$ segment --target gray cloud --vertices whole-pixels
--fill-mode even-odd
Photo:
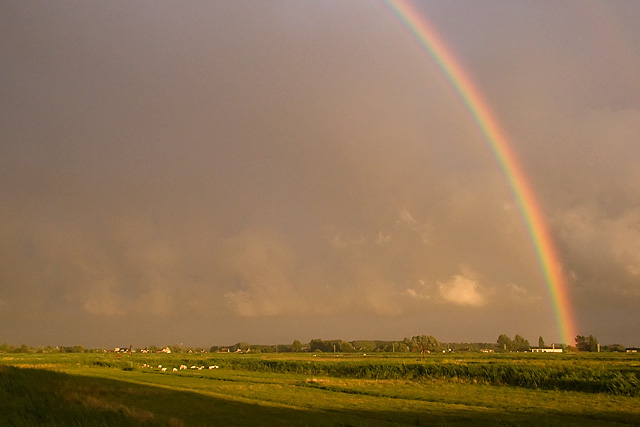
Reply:
[[[444,340],[493,340],[501,333],[559,340],[549,297],[537,258],[514,199],[493,155],[443,74],[384,5],[365,2],[192,3],[185,5],[22,2],[2,7],[0,98],[0,339],[15,343],[104,345],[185,343],[199,345],[247,340],[264,343],[315,338],[397,338],[425,332]],[[633,48],[640,42],[635,4],[593,2],[579,11],[568,5],[468,4],[427,3],[420,5],[473,78],[499,118],[541,202],[568,275],[580,333],[595,333],[601,341],[637,345],[640,262],[640,173],[637,168],[640,128],[640,88],[636,75],[640,59]]]

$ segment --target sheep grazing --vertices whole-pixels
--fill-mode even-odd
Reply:
[[[162,365],[158,365],[158,369],[161,369],[162,367]]]
[[[166,372],[167,368],[165,367],[161,368],[162,373],[163,372]]]
[[[209,366],[208,369],[212,370],[213,369],[217,369],[220,367],[217,365],[211,365],[213,366]]]
[[[173,372],[177,372],[179,370],[177,368],[173,368],[172,370]]]
[[[185,365],[180,365],[180,368],[178,369],[182,370],[187,369],[187,366]]]
[[[196,369],[196,366],[194,365],[189,368],[191,369]]]

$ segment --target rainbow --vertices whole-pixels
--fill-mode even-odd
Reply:
[[[424,15],[417,10],[406,0],[385,0],[385,2],[406,27],[443,72],[466,106],[498,161],[499,165],[511,188],[525,222],[544,276],[548,292],[552,303],[559,334],[564,343],[572,345],[575,337],[575,324],[568,292],[568,287],[559,258],[543,214],[541,207],[508,139],[486,101]]]

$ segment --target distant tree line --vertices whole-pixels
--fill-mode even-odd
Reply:
[[[151,345],[143,349],[139,347],[132,350],[137,353],[142,352],[156,353],[168,347],[174,353],[236,352],[265,353],[314,352],[333,353],[362,353],[389,352],[406,353],[411,352],[421,354],[448,352],[471,352],[484,351],[507,352],[518,351],[522,352],[531,350],[529,342],[518,334],[512,339],[505,334],[501,334],[495,343],[487,343],[441,342],[431,335],[419,335],[397,341],[373,340],[361,340],[347,341],[339,339],[329,340],[313,339],[306,345],[296,339],[290,344],[266,345],[251,344],[247,342],[241,342],[228,346],[211,346],[208,350],[202,347],[191,348],[176,344],[163,347]],[[31,347],[24,344],[18,347],[3,342],[0,346],[0,353],[70,353],[103,352],[108,350],[100,349],[85,349],[82,345],[68,346],[61,346]],[[597,339],[591,335],[587,336],[578,335],[575,339],[575,346],[556,345],[556,348],[562,348],[568,351],[595,352],[625,352],[625,347],[619,344],[604,345],[600,346]],[[538,347],[545,348],[544,338],[538,337]]]
[[[625,347],[619,344],[613,344],[600,346],[597,339],[592,335],[587,336],[577,335],[575,339],[575,346],[560,344],[557,348],[562,348],[568,351],[591,352],[625,352]],[[518,335],[516,335],[512,341],[506,334],[501,334],[497,340],[498,351],[526,351],[531,348],[527,340]],[[542,336],[540,336],[538,340],[538,347],[543,348],[547,347]]]
[[[516,334],[513,340],[505,334],[500,334],[497,340],[498,351],[528,351],[531,347],[528,341],[519,335]]]
[[[288,352],[358,353],[388,352],[396,352],[401,353],[412,352],[422,354],[453,351],[458,352],[468,351],[473,352],[484,351],[507,352],[522,352],[529,351],[532,347],[528,340],[517,334],[513,339],[502,333],[494,343],[478,342],[441,342],[431,335],[419,335],[399,341],[371,340],[363,340],[347,341],[339,339],[330,340],[312,339],[309,343],[304,344],[297,340],[290,344],[268,345],[253,345],[246,342],[241,342],[226,347],[212,346],[209,351],[214,352],[224,350],[232,352],[238,351],[259,353]],[[598,341],[590,334],[588,337],[576,336],[576,347],[556,343],[556,348],[562,348],[571,351],[598,351]],[[601,352],[625,352],[625,347],[619,344],[613,344],[599,347]],[[541,335],[538,339],[538,347],[543,348],[547,347]]]
[[[0,344],[0,353],[74,353],[95,352],[101,350],[86,350],[83,346],[79,345],[71,346],[59,346],[53,347],[49,346],[43,347],[31,347],[24,344],[18,347],[6,343]]]
[[[591,335],[587,337],[585,336],[577,335],[575,339],[576,343],[576,347],[578,351],[591,352],[596,352],[600,351],[600,347],[597,339]]]

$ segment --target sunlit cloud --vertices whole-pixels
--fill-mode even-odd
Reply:
[[[485,305],[487,302],[487,298],[482,292],[479,284],[477,280],[461,275],[454,275],[448,282],[442,283],[438,283],[439,295],[444,301],[460,306],[468,306],[479,307]]]

